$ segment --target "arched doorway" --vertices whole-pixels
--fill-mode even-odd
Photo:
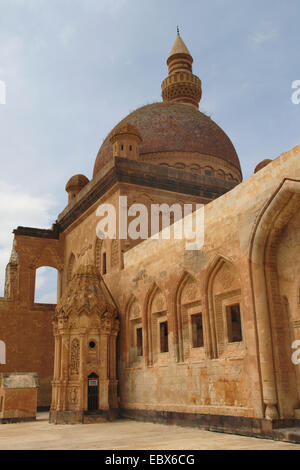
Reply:
[[[262,393],[266,419],[293,418],[299,407],[300,391],[297,386],[299,382],[296,369],[291,359],[292,351],[292,342],[294,338],[295,315],[294,311],[297,300],[297,262],[299,250],[298,232],[300,200],[300,182],[296,180],[285,179],[264,207],[256,223],[252,236],[249,254],[254,303],[257,326],[261,375],[262,379]]]
[[[97,374],[93,373],[88,376],[88,410],[90,411],[94,411],[98,410],[98,399],[99,383],[99,379]]]

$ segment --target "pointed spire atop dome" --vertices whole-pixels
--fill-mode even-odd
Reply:
[[[179,30],[177,30],[177,36],[173,45],[173,46],[169,55],[169,58],[174,55],[177,54],[185,54],[191,56],[191,55],[184,42],[179,33]]]
[[[162,96],[164,101],[177,102],[191,105],[198,108],[202,93],[200,79],[192,73],[192,67],[193,59],[179,33],[179,29],[177,29],[177,35],[171,51],[167,60],[168,70],[168,76],[162,83]]]

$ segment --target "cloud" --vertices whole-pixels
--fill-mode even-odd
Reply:
[[[35,302],[40,303],[49,303],[53,304],[57,302],[57,270],[53,268],[47,266],[45,267],[41,267],[36,271],[35,294]]]
[[[85,2],[81,5],[86,7],[88,9],[94,9],[100,11],[105,14],[108,14],[112,19],[116,19],[121,13],[121,12],[128,2],[127,0],[101,0],[101,2],[98,1],[100,0],[90,0],[89,2]]]
[[[57,293],[55,290],[44,295],[37,299],[38,303],[55,304],[57,303]]]
[[[63,26],[59,34],[59,37],[63,45],[65,46],[69,44],[72,44],[72,40],[76,32],[75,27],[69,24]]]
[[[54,207],[54,202],[50,196],[46,197],[41,197],[33,196],[27,192],[21,190],[19,187],[0,181],[0,218],[1,222],[0,241],[0,296],[4,289],[5,275],[5,267],[9,260],[12,246],[13,238],[12,230],[19,226],[30,226],[42,228],[50,228],[54,218],[51,214],[51,208]]]
[[[46,273],[47,275],[47,271],[46,267],[40,267],[37,272],[40,274],[36,276],[36,280],[35,285],[36,290],[40,290],[45,285],[47,278]]]
[[[273,40],[277,38],[279,34],[279,32],[277,28],[273,25],[267,25],[261,31],[257,31],[252,35],[251,40],[255,45],[262,45],[262,44]]]

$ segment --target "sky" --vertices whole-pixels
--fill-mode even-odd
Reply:
[[[222,127],[234,144],[240,159],[244,179],[250,177],[257,163],[266,158],[274,158],[300,144],[300,106],[292,103],[292,82],[300,79],[300,63],[299,59],[300,31],[299,24],[300,0],[43,0],[0,0],[0,83],[5,84],[5,104],[0,104],[0,156],[1,162],[0,185],[0,296],[3,288],[5,266],[9,259],[12,242],[12,231],[17,225],[49,228],[67,204],[66,182],[73,174],[82,173],[91,179],[95,159],[102,142],[111,129],[124,117],[138,107],[161,99],[161,82],[167,75],[166,60],[175,40],[177,24],[183,39],[194,58],[193,71],[201,79],[203,91],[200,108]],[[40,282],[40,299],[52,300],[55,281],[43,271]]]

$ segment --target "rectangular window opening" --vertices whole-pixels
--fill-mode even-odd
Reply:
[[[227,320],[228,336],[228,340],[230,343],[233,342],[240,342],[243,340],[242,335],[241,315],[240,312],[240,304],[235,304],[227,307]]]
[[[160,323],[160,352],[163,353],[168,352],[168,325],[167,321],[165,321]]]
[[[137,328],[136,331],[136,338],[137,352],[137,356],[143,356],[143,341],[142,328]]]
[[[203,347],[204,346],[203,325],[202,319],[202,315],[201,313],[199,314],[195,314],[191,316],[192,322],[192,347],[195,348]]]
[[[102,264],[102,273],[104,276],[107,272],[107,264],[106,253],[103,253]]]

